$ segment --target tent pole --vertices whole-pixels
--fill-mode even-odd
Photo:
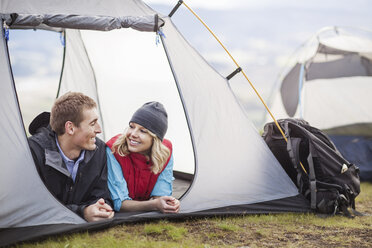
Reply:
[[[169,56],[167,48],[164,42],[164,39],[162,35],[160,35],[161,41],[162,44],[169,64],[174,78],[178,93],[180,97],[181,101],[184,111],[188,127],[192,145],[194,157],[194,175],[191,182],[189,187],[186,191],[180,198],[181,199],[186,196],[192,187],[193,186],[193,182],[197,176],[198,163],[197,156],[197,151],[195,147],[195,142],[191,125],[190,120],[186,106],[186,104],[182,94],[174,68]]]
[[[58,87],[56,98],[57,99],[59,95],[61,86],[63,73],[64,69],[65,62],[66,48],[66,33],[64,29],[61,33],[61,37],[62,36],[64,41],[63,44],[64,47],[63,52],[62,66],[60,76]]]
[[[13,72],[12,65],[10,59],[8,43],[9,37],[9,33],[7,33],[9,29],[9,27],[5,24],[5,20],[1,19],[1,28],[0,33],[1,39],[4,39],[4,50],[6,55],[6,59],[8,66],[10,77],[11,78],[14,95],[17,105],[19,112],[18,112],[25,136],[27,139],[27,133],[25,125],[24,127],[24,122],[23,118],[20,104],[18,94],[16,88]]]
[[[301,93],[303,86],[304,71],[305,63],[302,63],[300,71],[298,87],[298,103],[300,114],[300,118],[303,118],[303,103],[301,95]]]

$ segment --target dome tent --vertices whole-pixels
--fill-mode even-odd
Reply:
[[[228,80],[211,67],[187,42],[173,24],[171,18],[157,13],[141,1],[136,0],[84,1],[36,1],[28,2],[5,0],[0,2],[0,16],[6,27],[21,29],[44,29],[63,32],[65,36],[64,60],[59,90],[59,94],[69,91],[80,91],[92,97],[99,103],[105,140],[121,130],[121,126],[128,120],[129,116],[113,114],[125,110],[138,94],[132,87],[135,81],[142,91],[151,90],[154,83],[168,93],[169,87],[175,87],[179,92],[167,98],[177,97],[183,108],[194,154],[195,174],[191,186],[181,199],[181,213],[174,215],[166,215],[155,212],[145,213],[117,213],[114,219],[89,224],[62,205],[51,195],[38,176],[27,142],[10,63],[6,36],[2,28],[0,41],[1,103],[0,155],[2,159],[0,181],[0,246],[53,234],[104,228],[124,222],[161,218],[180,218],[188,216],[201,216],[229,214],[281,212],[309,212],[309,203],[298,194],[297,189],[268,148],[240,107],[228,85]],[[167,73],[174,78],[167,78],[172,84],[161,85],[159,78],[163,71],[154,70],[152,60],[169,62]],[[163,50],[163,55],[149,56],[154,49],[154,33],[161,25]],[[136,56],[129,56],[134,49]],[[136,68],[140,72],[133,73]]]
[[[360,167],[360,179],[372,181],[372,114],[371,110],[372,102],[370,95],[372,91],[372,32],[354,28],[326,27],[322,29],[297,50],[292,57],[293,65],[288,67],[279,82],[279,86],[274,89],[275,94],[272,100],[271,108],[277,119],[292,117],[304,119],[314,126],[325,131],[330,137],[345,158]]]

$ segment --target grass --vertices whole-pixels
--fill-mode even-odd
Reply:
[[[57,248],[102,247],[112,248],[117,247],[232,247],[341,247],[371,247],[372,241],[372,199],[372,183],[361,183],[362,193],[357,197],[356,204],[357,210],[369,214],[369,216],[347,218],[343,216],[321,217],[315,214],[299,214],[291,213],[285,214],[251,215],[236,217],[187,219],[181,222],[163,220],[147,223],[127,224],[118,226],[104,231],[88,233],[82,233],[53,237],[43,241],[19,244],[15,247],[53,247]]]
[[[146,224],[144,227],[144,231],[142,232],[146,235],[153,236],[159,236],[157,237],[165,236],[165,238],[170,240],[177,241],[183,238],[187,231],[184,227],[179,227],[172,224],[168,224],[167,222],[162,221],[162,222],[155,224],[156,223]]]

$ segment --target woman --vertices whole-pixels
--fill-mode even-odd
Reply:
[[[145,104],[134,113],[125,132],[112,138],[107,142],[108,180],[108,185],[114,205],[115,211],[151,211],[156,210],[166,213],[177,213],[179,210],[180,202],[172,196],[173,165],[172,146],[170,141],[164,139],[168,124],[166,111],[161,103],[157,102],[150,102]]]

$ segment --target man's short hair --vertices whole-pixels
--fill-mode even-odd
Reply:
[[[57,99],[52,107],[50,121],[50,125],[53,131],[58,135],[63,135],[65,132],[65,123],[70,120],[74,125],[78,127],[84,117],[83,114],[83,110],[88,109],[96,108],[97,106],[96,102],[91,98],[81,93],[77,92],[68,92]]]

